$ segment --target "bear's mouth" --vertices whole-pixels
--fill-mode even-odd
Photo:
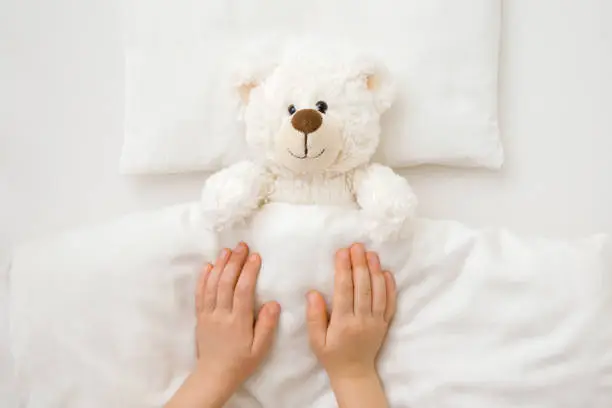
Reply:
[[[289,149],[287,149],[287,150],[292,157],[302,160],[309,159],[316,159],[320,157],[325,153],[326,149],[324,148],[317,154],[313,156],[309,156],[308,154],[308,150],[305,151],[303,156],[299,156],[294,153]]]

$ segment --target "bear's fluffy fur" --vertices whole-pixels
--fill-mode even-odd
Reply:
[[[242,70],[235,87],[241,96],[247,143],[251,149],[252,160],[241,162],[221,170],[208,179],[202,194],[202,213],[217,230],[247,219],[260,206],[270,202],[283,202],[308,205],[335,205],[358,206],[364,213],[365,227],[373,240],[379,241],[388,239],[398,234],[415,213],[417,201],[407,181],[385,166],[369,163],[379,143],[381,114],[390,107],[393,100],[393,85],[389,74],[383,67],[368,59],[337,51],[329,52],[293,47],[274,64]]]

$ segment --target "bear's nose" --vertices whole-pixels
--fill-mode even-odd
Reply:
[[[302,109],[295,113],[291,121],[293,128],[305,134],[309,134],[316,131],[322,124],[322,118],[321,114],[317,111],[312,109]]]

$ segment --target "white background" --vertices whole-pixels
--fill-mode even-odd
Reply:
[[[122,140],[123,76],[120,14],[115,2],[104,0],[0,0],[0,253],[21,240],[78,224],[105,221],[124,213],[197,199],[205,174],[160,177],[128,178],[117,173]],[[407,171],[421,202],[421,215],[455,219],[477,226],[504,226],[519,232],[543,235],[580,235],[612,230],[612,2],[605,0],[505,0],[500,92],[501,123],[507,159],[502,172],[430,168]]]
[[[119,10],[110,0],[0,0],[0,257],[15,243],[45,233],[82,224],[109,220],[124,213],[197,199],[205,174],[160,177],[126,178],[117,173],[122,142],[123,68]],[[427,168],[407,172],[421,201],[420,214],[431,217],[456,219],[477,226],[504,226],[518,232],[552,236],[572,236],[612,231],[612,0],[505,0],[500,89],[501,122],[507,159],[502,172]],[[7,368],[5,350],[0,349],[0,401],[11,386],[3,381]],[[0,326],[5,326],[4,311],[0,310]],[[5,329],[0,330],[0,344],[4,342]]]

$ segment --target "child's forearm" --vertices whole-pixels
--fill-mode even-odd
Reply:
[[[388,408],[388,402],[378,374],[375,371],[370,374],[358,377],[348,378],[331,378],[331,383],[339,408],[369,408],[373,407],[380,408]]]
[[[199,372],[195,370],[185,381],[181,387],[173,397],[163,408],[222,408],[232,394],[221,387],[218,387],[213,384],[204,376]]]

